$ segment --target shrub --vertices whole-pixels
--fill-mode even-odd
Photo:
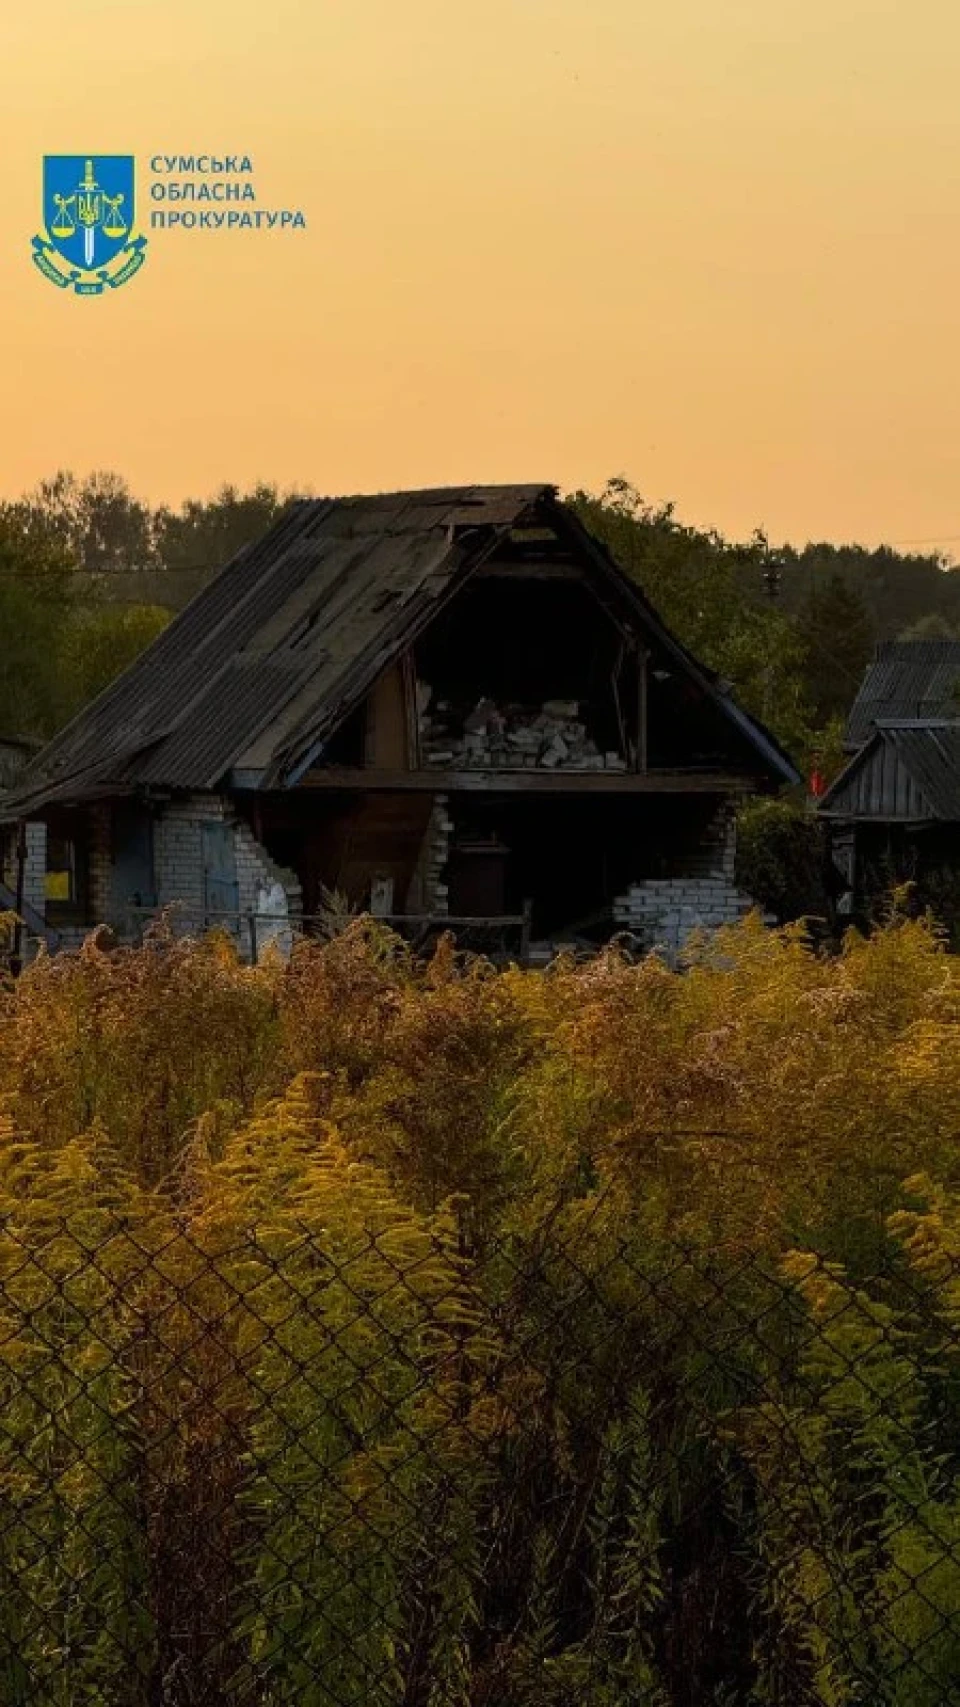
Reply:
[[[827,876],[829,855],[823,823],[809,811],[784,800],[762,799],[748,803],[737,816],[737,884],[783,924],[806,916],[825,920],[832,910]]]

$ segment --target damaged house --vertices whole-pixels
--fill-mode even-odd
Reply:
[[[334,893],[393,922],[416,941],[446,921],[472,945],[544,959],[558,943],[598,944],[621,929],[675,952],[691,929],[735,920],[752,904],[734,887],[734,811],[740,797],[798,781],[794,766],[773,738],[667,630],[641,592],[549,486],[470,487],[298,503],[214,579],[128,671],[51,743],[31,765],[6,816],[45,826],[46,854],[7,879],[63,947],[102,921],[130,940],[153,910],[175,902],[188,929],[224,922],[252,954],[267,936],[309,924]]]

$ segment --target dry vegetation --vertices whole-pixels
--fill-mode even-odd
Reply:
[[[705,947],[684,975],[609,955],[539,974],[461,963],[446,945],[426,968],[371,922],[252,970],[223,941],[188,944],[158,933],[143,949],[41,959],[5,994],[0,1167],[0,1656],[5,1702],[344,1704],[449,1707],[783,1702],[937,1707],[960,1665],[960,966],[925,923],[897,921],[831,959],[813,954],[798,928],[770,934],[751,920]]]

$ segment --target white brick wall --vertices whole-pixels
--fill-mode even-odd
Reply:
[[[736,824],[733,809],[725,806],[717,815],[699,846],[678,858],[679,872],[675,877],[638,881],[614,901],[614,919],[620,929],[632,932],[648,950],[660,949],[669,960],[675,960],[695,932],[712,931],[737,922],[755,907],[755,902],[735,886]]]
[[[437,794],[435,798],[421,856],[419,872],[423,911],[428,914],[443,915],[449,911],[449,893],[446,878],[446,868],[449,857],[453,823],[449,813],[449,800],[447,794]]]
[[[214,795],[195,795],[169,801],[159,812],[154,829],[154,854],[158,901],[161,906],[182,902],[186,921],[202,913],[205,900],[202,828],[204,822],[224,822],[229,816],[228,802],[222,797]]]
[[[41,918],[45,918],[46,828],[44,822],[28,822],[25,833],[26,855],[24,870],[23,898],[25,906],[33,909]],[[3,838],[2,878],[9,890],[16,896],[18,880],[17,829],[12,825]],[[28,927],[23,943],[23,951],[29,959],[35,952],[38,940],[33,937]]]
[[[26,840],[27,854],[24,878],[24,900],[45,918],[46,834],[46,825],[42,822],[33,822],[26,825]],[[14,868],[8,880],[9,885],[16,891],[17,876],[15,858]]]
[[[247,918],[262,905],[262,892],[279,883],[286,895],[288,917],[292,922],[303,916],[301,887],[294,873],[275,864],[244,821],[236,817],[228,798],[198,794],[167,803],[155,825],[155,857],[158,899],[161,906],[179,902],[183,907],[183,928],[196,929],[201,921],[205,902],[203,846],[203,823],[224,822],[233,824],[240,913]],[[242,952],[248,955],[251,947],[249,927],[245,921],[239,921],[239,939]],[[257,930],[262,938],[270,932],[266,920]]]
[[[301,887],[295,873],[277,864],[254,836],[248,825],[242,821],[237,821],[235,830],[240,909],[246,912],[255,909],[259,903],[261,890],[278,884],[285,890],[289,910],[292,917],[302,916],[303,907]]]
[[[302,917],[302,896],[296,874],[278,866],[255,838],[246,823],[235,816],[231,803],[222,796],[198,794],[168,802],[158,813],[154,827],[155,873],[159,906],[182,903],[181,929],[195,930],[202,919],[205,897],[202,831],[204,822],[233,822],[240,912],[248,914],[259,906],[262,892],[279,883],[286,893],[289,920]],[[131,924],[118,897],[114,894],[110,807],[100,804],[90,810],[87,835],[91,925],[57,927],[62,948],[79,947],[95,923],[108,922],[124,934]],[[46,828],[42,822],[28,823],[24,899],[45,918]],[[17,878],[15,841],[8,839],[3,878],[15,890]],[[249,928],[241,928],[240,940],[245,953],[250,949]]]
[[[683,948],[694,931],[713,930],[738,921],[754,907],[752,900],[723,879],[678,878],[634,884],[614,902],[614,918],[619,927],[635,933],[647,948],[662,948],[670,958]]]

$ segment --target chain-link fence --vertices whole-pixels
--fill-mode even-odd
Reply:
[[[266,1202],[259,1220],[29,1208],[0,1227],[0,1695],[4,1707],[185,1707],[564,1707],[768,1707],[935,1707],[960,1700],[960,1268],[888,1255],[860,1273],[800,1252],[781,1260],[638,1235],[594,1213],[489,1242],[451,1215],[444,1233],[359,1212],[349,1227],[275,1217]]]

